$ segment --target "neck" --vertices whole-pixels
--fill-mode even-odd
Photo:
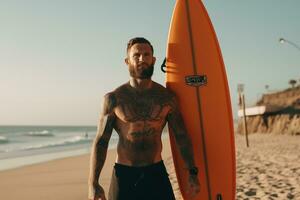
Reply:
[[[131,78],[129,82],[130,86],[137,89],[150,89],[152,85],[152,80],[150,79],[143,79]]]

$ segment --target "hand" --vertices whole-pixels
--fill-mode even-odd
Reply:
[[[98,184],[94,186],[92,190],[93,190],[92,193],[93,194],[89,194],[89,200],[106,200],[105,193],[104,194],[104,189]]]
[[[188,193],[189,193],[191,198],[193,199],[200,191],[200,185],[197,175],[190,175],[189,178],[189,184]]]

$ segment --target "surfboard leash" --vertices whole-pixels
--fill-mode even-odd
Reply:
[[[161,71],[165,73],[166,73],[165,67],[166,68],[167,67],[166,64],[166,57],[161,65]]]

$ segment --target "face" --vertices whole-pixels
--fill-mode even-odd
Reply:
[[[128,51],[126,60],[125,61],[129,68],[130,76],[134,78],[145,79],[150,79],[153,73],[155,61],[156,60],[153,56],[153,54],[150,45],[149,45],[145,43],[136,43],[138,44],[134,44]]]

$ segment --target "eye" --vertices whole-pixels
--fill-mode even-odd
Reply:
[[[140,55],[137,53],[133,54],[134,59],[135,58],[138,58]]]

